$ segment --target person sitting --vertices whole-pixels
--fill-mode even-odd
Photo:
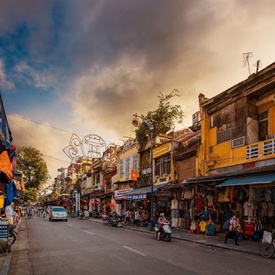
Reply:
[[[169,223],[169,222],[165,217],[164,213],[161,213],[158,219],[159,230],[158,233],[157,239],[160,240],[160,237],[164,230],[163,229],[163,225]]]

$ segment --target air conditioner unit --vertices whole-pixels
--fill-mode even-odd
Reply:
[[[237,138],[233,140],[232,141],[232,148],[237,148],[245,145],[245,137],[243,136],[238,138]]]

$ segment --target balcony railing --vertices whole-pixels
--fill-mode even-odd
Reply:
[[[266,141],[265,141],[263,145],[263,155],[265,155],[274,154],[275,152],[275,139],[270,140]]]
[[[260,142],[259,143],[247,146],[247,151],[246,149],[247,155],[246,159],[257,158],[261,156],[266,156],[271,154],[275,154],[275,138],[266,141]]]

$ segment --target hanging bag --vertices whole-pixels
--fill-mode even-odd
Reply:
[[[230,219],[229,219],[225,221],[222,227],[224,230],[228,230],[229,229],[229,225]]]
[[[267,231],[264,231],[263,234],[262,243],[267,243],[271,244],[272,242],[272,233]]]

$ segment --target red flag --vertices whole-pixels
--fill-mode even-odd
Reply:
[[[107,181],[105,180],[103,180],[103,188],[105,188],[107,183]]]
[[[131,169],[131,180],[133,181],[137,181],[137,171]]]

